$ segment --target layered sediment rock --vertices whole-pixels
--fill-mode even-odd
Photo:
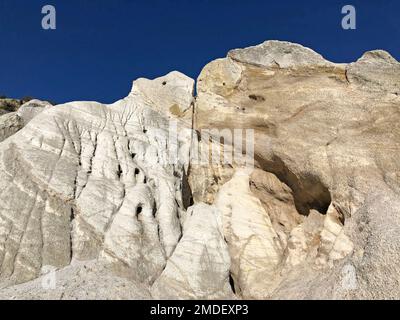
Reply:
[[[400,163],[397,157],[400,147],[399,63],[384,51],[368,52],[356,62],[349,64],[331,63],[310,49],[286,42],[268,41],[258,46],[230,51],[226,58],[213,61],[203,69],[197,82],[197,96],[194,98],[194,81],[177,71],[155,80],[140,79],[134,82],[132,91],[126,98],[109,105],[92,102],[73,102],[53,107],[37,102],[38,106],[24,106],[16,113],[0,117],[0,176],[0,286],[0,297],[29,298],[49,297],[48,293],[39,288],[45,266],[57,267],[56,276],[64,284],[55,291],[53,298],[95,298],[228,299],[241,298],[264,299],[305,298],[399,298],[398,278],[400,219]],[[225,156],[238,153],[248,161],[224,161]],[[99,294],[83,296],[76,289],[80,287],[86,292],[98,290]],[[207,161],[197,162],[198,146]],[[89,263],[91,272],[77,272]],[[236,138],[235,129],[245,133]],[[135,290],[120,289],[129,284]]]
[[[256,247],[266,255],[271,255],[270,264],[284,266],[282,270],[268,278],[276,280],[277,273],[294,283],[291,272],[301,288],[289,291],[283,289],[290,281],[271,285],[272,292],[262,293],[267,286],[260,288],[261,297],[310,297],[317,298],[348,297],[398,297],[400,293],[387,283],[397,283],[398,273],[393,268],[399,261],[396,231],[399,227],[400,209],[398,205],[400,166],[397,156],[400,138],[398,85],[400,80],[398,75],[399,63],[384,51],[367,52],[357,63],[337,64],[326,61],[318,54],[302,46],[285,42],[269,41],[258,46],[230,51],[227,58],[214,61],[205,67],[198,80],[195,122],[198,128],[254,128],[256,168],[266,172],[265,181],[260,181],[261,173],[249,177],[251,187],[264,208],[264,228],[274,227],[265,245],[278,235],[278,246],[268,249],[262,248],[262,244]],[[258,238],[260,232],[252,226],[256,218],[248,218],[260,211],[253,209],[249,214],[243,207],[238,215],[228,215],[225,224],[232,225],[240,217],[240,229],[246,229],[246,222],[253,231],[245,235],[243,240]],[[336,288],[330,283],[341,283],[342,269],[351,268],[353,279],[357,284],[357,290]],[[319,282],[320,277],[325,277],[331,272],[316,270],[322,268],[333,268],[336,280]],[[239,253],[236,241],[229,247]],[[251,281],[246,287],[257,286],[257,281]],[[309,255],[316,257],[310,265]],[[233,198],[239,203],[237,193]],[[270,266],[265,266],[265,275]]]

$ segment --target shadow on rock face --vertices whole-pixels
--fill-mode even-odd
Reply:
[[[332,201],[330,192],[320,179],[319,177],[311,174],[306,174],[302,176],[295,175],[278,156],[274,155],[272,160],[263,159],[256,155],[256,159],[264,171],[273,173],[283,182],[292,189],[296,208],[301,215],[308,215],[311,209],[313,209],[325,215]]]

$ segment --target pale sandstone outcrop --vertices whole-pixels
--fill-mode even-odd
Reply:
[[[198,79],[195,119],[196,129],[219,128],[253,128],[255,132],[255,152],[256,168],[272,174],[285,185],[284,206],[269,210],[281,201],[282,192],[271,191],[268,185],[258,183],[258,187],[253,187],[253,194],[259,198],[269,218],[264,223],[264,228],[273,225],[270,238],[259,244],[258,249],[270,243],[276,233],[287,239],[287,248],[281,257],[290,265],[283,269],[282,280],[270,295],[264,294],[266,286],[246,296],[314,298],[362,297],[371,298],[400,297],[400,292],[392,289],[398,281],[398,272],[393,269],[400,261],[396,253],[400,245],[393,233],[399,233],[399,208],[400,163],[397,156],[400,149],[399,101],[398,92],[400,64],[385,51],[369,51],[357,62],[350,64],[337,64],[326,61],[312,50],[285,42],[269,41],[258,46],[230,51],[227,58],[213,61],[204,68]],[[343,269],[351,265],[357,289],[344,289],[337,285]],[[248,218],[249,212],[237,210],[224,224],[231,224],[240,219],[240,230],[253,226],[255,218]],[[228,244],[231,251],[240,252],[236,242]],[[258,287],[257,281],[249,281],[246,288]],[[295,292],[289,294],[286,289],[296,284]],[[268,252],[274,256],[280,249],[271,248]],[[257,184],[257,176],[250,179],[250,184]],[[222,183],[212,189],[217,193]],[[317,289],[316,285],[325,287],[325,291]],[[196,192],[197,186],[194,182],[192,188]],[[238,274],[244,268],[232,271]],[[293,199],[286,199],[289,193]],[[386,293],[385,287],[392,288]],[[192,176],[192,181],[199,180]]]
[[[326,216],[312,209],[307,218],[297,213],[290,189],[271,173],[253,172],[264,179],[264,185],[268,190],[264,205],[251,190],[250,183],[250,171],[246,170],[238,170],[230,181],[222,186],[216,198],[215,206],[219,209],[222,216],[224,229],[224,236],[227,241],[232,262],[231,269],[237,293],[244,297],[260,299],[272,297],[274,292],[281,282],[291,270],[304,263],[316,270],[327,265],[332,266],[334,261],[343,259],[353,251],[352,243],[343,232],[343,227],[336,209],[331,206]]]
[[[28,110],[18,118],[26,126],[0,144],[0,287],[0,298],[142,298],[151,297],[164,299],[235,298],[277,299],[296,298],[398,298],[400,233],[400,163],[398,159],[400,136],[399,63],[384,51],[368,52],[354,64],[333,64],[310,49],[286,42],[268,41],[258,46],[230,51],[227,58],[214,60],[204,68],[197,82],[197,98],[193,97],[193,80],[175,71],[155,80],[137,79],[128,97],[110,105],[91,102],[74,102],[52,108],[43,105],[41,113],[31,118]],[[207,160],[211,160],[210,149],[224,149],[223,154],[232,152],[232,136],[226,134],[222,141],[214,129],[254,129],[254,168],[238,163],[196,163],[196,145],[200,145]],[[51,294],[39,288],[42,268],[49,265],[56,267],[64,285]],[[171,119],[178,120],[178,141],[171,141]],[[251,150],[252,135],[241,138],[246,152]],[[92,272],[84,272],[79,261],[90,261]],[[178,159],[171,162],[171,149]]]
[[[21,105],[18,109],[17,113],[23,120],[25,126],[30,121],[36,116],[41,113],[45,109],[51,107],[52,105],[50,102],[33,99]]]
[[[103,300],[107,299],[124,300],[145,300],[152,299],[149,290],[145,285],[133,281],[125,276],[120,275],[107,265],[94,261],[87,261],[85,262],[75,262],[65,268],[55,269],[50,267],[44,268],[39,278],[25,283],[0,290],[0,300]]]
[[[177,117],[183,117],[191,108],[194,98],[193,98],[195,82],[194,80],[179,72],[173,71],[167,75],[153,80],[143,78],[137,79],[134,83],[132,90],[129,96],[133,98],[139,96],[146,103],[152,106],[156,110],[161,112],[165,115],[170,115]],[[192,114],[190,113],[187,115],[191,118]]]
[[[183,236],[178,245],[175,251],[168,261],[165,269],[159,278],[157,279],[152,288],[153,297],[166,299],[231,299],[235,297],[229,284],[229,280],[230,258],[227,245],[224,239],[222,228],[222,218],[219,211],[214,207],[203,204],[199,204],[189,208],[187,220],[184,225]]]
[[[222,187],[216,199],[215,205],[220,210],[223,220],[224,234],[229,248],[229,252],[232,260],[232,264],[231,268],[233,280],[235,281],[235,291],[246,297],[257,298],[262,298],[263,295],[268,296],[271,285],[275,280],[274,273],[280,262],[284,250],[283,245],[273,227],[269,216],[263,208],[259,199],[251,193],[249,185],[249,178],[246,172],[238,171],[232,179]]]
[[[1,183],[0,236],[0,273],[3,280],[12,283],[20,283],[37,277],[42,266],[51,265],[59,268],[67,266],[73,259],[82,260],[99,259],[119,264],[137,271],[135,277],[145,283],[152,283],[162,271],[181,236],[181,219],[185,210],[182,199],[182,181],[184,173],[184,164],[168,162],[168,119],[158,112],[146,95],[135,89],[130,96],[111,105],[77,102],[46,109],[28,123],[26,127],[0,145],[0,179]],[[182,92],[188,98],[176,97],[176,103],[187,102],[186,108],[190,107],[193,88],[189,86],[194,81],[187,79],[187,91]],[[171,80],[170,93],[172,103],[176,92]],[[178,141],[178,151],[181,146],[190,141]],[[172,74],[172,80],[177,76]]]

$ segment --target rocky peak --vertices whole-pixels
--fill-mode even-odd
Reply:
[[[134,99],[141,99],[145,103],[152,106],[157,110],[165,114],[170,114],[176,117],[182,117],[191,107],[194,100],[194,80],[179,72],[174,71],[164,76],[153,80],[141,78],[134,81],[130,95],[128,95]]]
[[[229,52],[228,57],[238,62],[267,68],[276,67],[285,69],[286,68],[313,66],[312,67],[329,65],[330,63],[321,56],[321,55],[310,49],[297,44],[284,41],[267,41],[262,44],[242,49],[236,49]]]

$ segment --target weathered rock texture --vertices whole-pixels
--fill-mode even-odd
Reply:
[[[109,106],[96,103],[73,103],[46,109],[23,129],[0,145],[1,171],[1,230],[0,249],[1,277],[13,283],[19,283],[37,277],[42,266],[51,265],[57,267],[67,266],[73,258],[80,260],[99,259],[118,263],[137,271],[137,279],[150,284],[161,272],[181,236],[181,218],[184,214],[181,191],[183,168],[182,164],[170,165],[166,160],[168,145],[168,121],[154,109],[149,98],[136,89],[129,97]],[[192,97],[193,86],[185,92],[188,97]],[[179,96],[173,102],[180,104],[181,100]],[[164,79],[175,78],[174,73]],[[175,87],[171,85],[171,98]],[[188,83],[194,83],[191,79],[186,78]],[[189,103],[192,99],[182,100]]]
[[[143,284],[134,281],[121,274],[110,266],[96,261],[88,261],[84,262],[74,262],[70,265],[61,269],[57,269],[49,267],[42,270],[40,277],[32,281],[0,290],[0,300],[79,300],[102,300],[106,299],[127,300],[146,300],[151,299],[149,289]]]
[[[199,204],[189,208],[187,220],[184,226],[183,235],[174,253],[168,261],[165,269],[153,286],[153,296],[159,298],[164,298],[175,299],[184,296],[191,299],[221,299],[234,298],[229,282],[230,257],[229,257],[227,245],[223,237],[221,216],[218,210],[205,204]]]
[[[47,108],[51,107],[52,105],[50,102],[33,99],[21,105],[18,109],[17,113],[19,117],[23,120],[24,125],[25,125],[30,122],[33,118],[39,114]]]
[[[14,112],[18,110],[18,108],[24,103],[20,100],[16,99],[4,98],[0,98],[0,115],[10,112]]]
[[[318,54],[302,46],[285,42],[269,41],[258,46],[230,51],[227,58],[214,61],[205,67],[198,80],[195,122],[197,128],[253,128],[255,132],[255,157],[257,170],[247,178],[250,184],[251,195],[245,182],[235,178],[221,189],[220,201],[225,205],[225,233],[233,260],[232,269],[236,282],[245,297],[268,298],[387,298],[400,296],[397,286],[399,279],[398,262],[400,217],[399,196],[400,162],[398,158],[400,143],[400,102],[398,94],[400,64],[387,53],[382,51],[367,52],[359,61],[349,64],[336,64],[326,61]],[[342,283],[341,276],[346,268],[352,270],[357,289]],[[243,205],[244,199],[239,200],[239,193],[244,194],[250,205]],[[231,199],[226,194],[233,189]]]
[[[10,136],[11,136],[21,129],[23,126],[23,121],[17,113],[13,112],[9,113],[7,113],[3,115],[0,115],[0,142],[1,142]]]
[[[144,298],[181,299],[400,298],[398,265],[400,261],[400,164],[398,157],[400,146],[400,64],[385,51],[368,52],[359,61],[349,64],[333,64],[310,49],[286,42],[268,41],[258,46],[230,51],[227,58],[214,60],[203,69],[197,83],[197,97],[193,97],[195,81],[176,71],[155,80],[137,79],[128,97],[110,105],[91,102],[74,102],[53,107],[37,101],[20,108],[18,112],[0,118],[0,168],[0,288],[0,298],[105,299],[140,299]],[[196,162],[197,145],[207,160],[213,159],[214,150],[219,150],[218,157],[229,154],[242,144],[249,160],[254,142],[254,167],[235,161]],[[57,288],[51,291],[41,288],[45,266],[56,267]],[[243,135],[238,142],[230,133],[235,129],[254,129],[254,134]],[[171,139],[171,120],[178,121],[178,139]],[[177,155],[176,161],[171,161],[171,155]]]
[[[32,119],[46,108],[53,106],[48,102],[42,101],[34,99],[27,102],[23,104],[18,100],[4,99],[0,101],[0,142],[4,140],[18,131]]]

